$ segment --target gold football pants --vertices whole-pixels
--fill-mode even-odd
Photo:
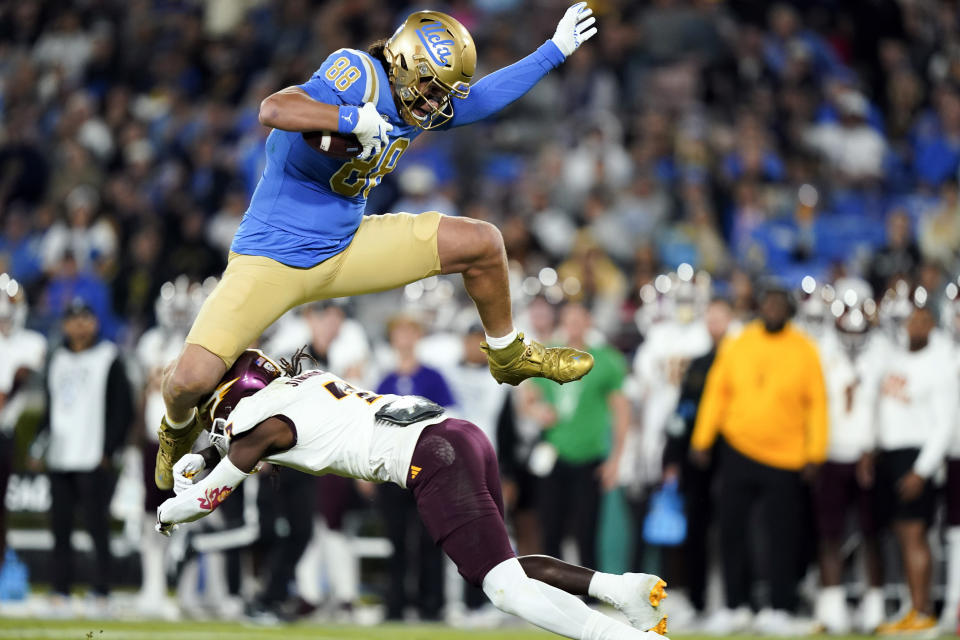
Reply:
[[[302,304],[325,299],[371,293],[392,289],[439,273],[441,269],[438,251],[438,229],[442,214],[432,211],[414,215],[407,213],[388,214],[364,217],[353,240],[345,250],[310,268],[291,267],[266,257],[231,253],[222,278],[201,309],[185,342],[201,346],[220,357],[228,367],[275,321],[288,310]]]

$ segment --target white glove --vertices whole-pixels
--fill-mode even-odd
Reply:
[[[374,104],[367,102],[358,111],[357,125],[350,132],[356,135],[362,147],[362,151],[358,158],[362,160],[366,160],[377,155],[382,147],[388,143],[387,133],[394,127],[379,115]]]
[[[181,457],[173,467],[174,487],[174,493],[177,495],[190,488],[194,483],[194,479],[199,473],[205,469],[205,460],[200,454],[190,453]]]
[[[568,8],[558,25],[552,40],[561,51],[565,57],[570,55],[584,42],[598,32],[596,27],[591,27],[595,22],[591,9],[587,7],[587,2],[579,2]]]

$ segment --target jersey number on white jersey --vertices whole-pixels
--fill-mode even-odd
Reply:
[[[360,398],[364,400],[369,404],[373,404],[383,396],[377,395],[372,392],[358,389],[341,380],[326,382],[323,386],[335,399],[340,400],[352,395]]]

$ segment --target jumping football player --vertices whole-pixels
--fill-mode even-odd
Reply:
[[[445,417],[443,408],[419,396],[378,395],[357,389],[335,376],[320,369],[299,373],[300,353],[291,362],[275,362],[257,350],[247,350],[235,362],[203,408],[212,424],[214,447],[182,457],[174,467],[176,497],[168,499],[157,510],[157,531],[169,535],[177,523],[194,521],[212,512],[263,460],[316,475],[334,474],[377,482],[392,482],[413,492],[420,516],[433,539],[442,547],[468,582],[481,587],[496,607],[555,633],[579,640],[654,640],[667,630],[660,606],[666,584],[656,576],[644,574],[607,575],[544,556],[515,557],[506,532],[497,457],[488,438],[472,422]],[[636,629],[589,608],[575,595],[590,595],[618,607]],[[194,479],[204,468],[212,471],[194,485]]]
[[[471,87],[476,64],[476,48],[468,31],[451,16],[430,10],[413,13],[389,39],[372,44],[368,52],[342,48],[330,55],[308,82],[279,91],[261,102],[260,123],[273,128],[266,141],[267,164],[232,244],[229,261],[220,284],[205,303],[162,387],[167,411],[160,428],[154,481],[162,490],[172,488],[171,464],[189,451],[201,428],[195,405],[210,393],[239,355],[287,310],[310,301],[383,291],[438,274],[462,273],[466,290],[475,303],[485,330],[489,369],[498,382],[513,384],[537,375],[563,383],[579,379],[593,367],[591,355],[567,348],[548,348],[519,334],[513,325],[504,245],[499,230],[488,223],[431,212],[363,216],[367,196],[383,177],[392,171],[411,141],[424,130],[462,126],[491,116],[519,98],[596,32],[591,10],[582,1],[567,9],[553,37],[527,57],[484,78]],[[300,134],[318,131],[355,134],[363,150],[357,158],[343,159],[320,153]]]

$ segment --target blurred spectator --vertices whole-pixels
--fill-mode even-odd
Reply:
[[[462,337],[463,355],[458,364],[444,371],[445,377],[449,382],[455,403],[452,414],[471,421],[482,430],[494,446],[499,461],[505,507],[508,512],[521,511],[534,507],[529,489],[522,494],[526,504],[519,504],[520,491],[517,467],[523,464],[519,458],[521,451],[510,389],[497,383],[489,373],[489,366],[485,353],[479,348],[486,336],[481,324],[477,322],[469,327]],[[465,585],[465,604],[471,609],[477,609],[488,603],[480,590]]]
[[[208,277],[221,275],[226,263],[226,256],[210,245],[204,237],[204,227],[205,221],[202,211],[194,208],[184,213],[180,223],[179,234],[171,250],[166,253],[164,264],[168,274],[185,274],[193,280],[201,281]]]
[[[808,143],[823,155],[832,168],[836,170],[847,185],[857,186],[882,177],[886,148],[886,144],[882,136],[866,122],[868,111],[868,103],[863,95],[851,90],[840,95],[837,100],[840,113],[840,123],[825,123],[814,126],[807,134]]]
[[[561,312],[560,328],[566,343],[592,354],[596,362],[590,374],[577,384],[563,385],[535,378],[520,389],[527,389],[522,404],[524,413],[536,420],[544,431],[543,440],[533,451],[530,462],[531,471],[542,478],[537,495],[545,553],[557,557],[562,556],[562,543],[568,532],[576,538],[579,564],[595,566],[600,501],[602,493],[615,487],[619,479],[619,464],[631,418],[629,402],[621,390],[626,376],[626,364],[622,355],[602,342],[602,337],[592,330],[590,313],[582,304],[568,303]]]
[[[42,426],[37,444],[46,443],[43,464],[49,474],[51,490],[51,527],[54,535],[53,568],[53,591],[57,598],[54,606],[66,614],[73,581],[73,553],[71,537],[78,509],[93,542],[96,560],[95,571],[90,580],[93,595],[92,616],[107,615],[107,597],[110,589],[111,554],[109,540],[109,504],[115,480],[112,457],[124,442],[133,417],[132,390],[117,345],[99,338],[99,323],[92,307],[81,298],[75,298],[64,311],[62,327],[66,343],[53,351],[46,373],[48,400],[47,416]]]
[[[301,485],[293,477],[285,481],[296,484],[304,502],[289,505],[296,512],[284,512],[284,517],[298,522],[298,528],[304,528],[304,519],[312,531],[317,553],[311,556],[309,547],[297,571],[297,583],[300,597],[313,606],[319,605],[323,597],[319,590],[322,581],[327,583],[329,599],[336,612],[349,616],[359,595],[359,560],[354,553],[345,523],[346,514],[356,507],[359,499],[355,480],[329,474],[315,478],[307,476]],[[370,349],[365,332],[359,323],[347,316],[347,307],[338,300],[314,303],[303,308],[302,317],[294,317],[282,322],[267,346],[267,353],[288,357],[306,342],[307,352],[321,369],[335,371],[350,382],[362,385],[367,381]],[[316,504],[320,522],[314,522],[312,512],[303,508],[304,504]],[[363,482],[365,495],[371,495],[373,486]]]
[[[756,311],[756,306],[754,292],[754,284],[749,274],[745,270],[737,269],[730,275],[730,297],[732,301],[732,307],[735,319],[743,323],[749,322],[754,318]]]
[[[618,320],[617,311],[626,293],[626,280],[616,265],[603,251],[589,232],[580,230],[569,258],[558,266],[557,273],[560,285],[569,287],[567,294],[570,299],[586,306],[594,316],[593,322],[602,330],[611,330]]]
[[[26,284],[32,283],[42,274],[42,262],[40,254],[41,237],[31,229],[30,221],[25,210],[16,208],[9,211],[6,216],[2,234],[0,234],[0,262],[5,263],[11,276]]]
[[[415,213],[421,213],[427,211],[439,211],[444,214],[453,216],[458,215],[457,205],[444,193],[439,184],[436,173],[429,166],[413,164],[406,167],[401,171],[398,178],[401,195],[393,207],[396,211]]]
[[[110,293],[102,279],[93,273],[81,270],[72,251],[65,251],[49,283],[45,294],[44,307],[49,319],[59,315],[78,297],[83,299],[97,317],[98,331],[107,339],[116,338],[119,328],[111,308]]]
[[[947,451],[947,465],[945,498],[946,506],[944,535],[946,544],[945,553],[946,557],[944,599],[940,620],[940,629],[957,629],[960,616],[960,428],[954,427]],[[951,343],[954,365],[953,371],[960,371],[960,310],[960,288],[954,284],[952,289],[948,284],[949,291],[941,310],[942,324],[947,337]]]
[[[944,181],[940,188],[940,199],[935,207],[927,211],[920,221],[918,236],[920,250],[925,260],[937,263],[945,267],[952,267],[957,264],[958,252],[960,252],[960,193],[957,178]]]
[[[662,479],[662,462],[668,424],[677,406],[685,371],[691,360],[710,351],[712,342],[710,333],[702,315],[710,292],[693,281],[693,271],[688,263],[680,266],[682,277],[674,273],[658,276],[656,281],[665,292],[661,300],[665,314],[646,331],[644,342],[637,351],[633,364],[633,377],[638,389],[637,401],[641,408],[640,459],[642,467],[641,475],[645,485],[654,485]]]
[[[384,484],[377,487],[378,503],[386,523],[388,537],[393,547],[393,553],[390,559],[390,581],[387,596],[387,619],[402,620],[407,603],[415,602],[422,620],[438,620],[444,603],[443,584],[443,566],[441,550],[433,542],[420,522],[412,495],[397,485]],[[420,363],[416,356],[416,345],[423,335],[423,324],[415,315],[400,314],[392,317],[387,324],[387,334],[396,358],[395,369],[386,375],[377,388],[377,394],[419,395],[447,407],[454,405],[454,399],[446,381],[440,372]],[[417,574],[416,597],[409,591],[408,578],[412,572]],[[417,572],[412,571],[411,555],[416,559]]]
[[[956,404],[959,391],[952,350],[946,343],[935,342],[930,338],[937,322],[930,306],[921,306],[914,309],[906,322],[907,352],[884,360],[878,409],[877,442],[879,450],[875,472],[878,509],[883,523],[891,526],[899,544],[911,604],[905,615],[878,628],[879,633],[904,633],[935,629],[937,624],[930,594],[933,565],[927,534],[936,507],[933,477],[943,465],[956,421]]]
[[[164,370],[169,363],[174,361],[182,348],[188,331],[203,299],[195,289],[191,290],[189,279],[183,277],[174,282],[168,282],[163,285],[154,303],[157,325],[144,332],[136,346],[136,358],[141,370],[142,389],[140,411],[143,430],[132,439],[140,445],[142,457],[143,483],[145,488],[140,549],[142,578],[137,607],[141,614],[151,616],[164,616],[169,610],[167,591],[168,586],[166,567],[169,539],[155,534],[156,509],[166,499],[174,495],[169,491],[162,491],[156,487],[153,471],[159,444],[157,433],[159,424],[165,413],[161,387]]]
[[[879,379],[885,360],[891,356],[889,342],[878,332],[870,330],[869,310],[872,293],[865,281],[848,279],[835,283],[836,299],[844,304],[832,327],[826,323],[820,333],[819,346],[826,387],[830,423],[827,459],[817,475],[813,489],[813,497],[819,541],[819,563],[821,588],[815,606],[816,619],[831,633],[841,634],[850,633],[854,628],[870,634],[882,623],[885,613],[882,566],[872,478],[875,413],[879,389]],[[868,587],[861,600],[857,621],[852,619],[848,610],[846,589],[843,583],[844,555],[848,516],[855,513]]]
[[[267,468],[269,479],[260,485],[257,494],[257,504],[261,525],[260,537],[258,543],[266,552],[262,570],[265,575],[264,585],[257,595],[245,606],[245,615],[255,622],[263,624],[274,624],[295,619],[299,604],[290,591],[296,568],[313,534],[314,527],[312,510],[308,507],[317,501],[317,478],[293,469],[272,466]],[[286,523],[286,527],[278,528],[275,524],[282,521]]]
[[[223,205],[217,213],[212,217],[207,225],[206,238],[210,245],[223,255],[228,253],[234,235],[246,210],[248,202],[247,194],[243,190],[234,188],[226,193]]]
[[[516,463],[502,462],[511,455],[510,447],[505,442],[498,455],[504,467],[508,486],[513,481],[515,492],[513,504],[506,507],[511,513],[515,529],[516,542],[519,556],[543,553],[543,544],[538,508],[538,477],[530,470],[530,460],[532,451],[541,438],[542,424],[535,415],[523,410],[525,389],[521,387],[511,393],[511,402],[515,408],[516,439],[511,452]],[[531,300],[517,325],[528,327],[532,337],[545,345],[555,342],[557,315],[556,308],[541,295]],[[504,493],[509,496],[509,489]]]
[[[752,615],[749,607],[751,594],[750,543],[743,529],[754,507],[760,506],[763,524],[761,530],[767,541],[771,607],[760,612],[754,628],[759,632],[777,635],[797,633],[796,610],[797,558],[800,548],[800,513],[797,507],[801,500],[803,482],[801,472],[808,477],[825,458],[827,442],[827,414],[824,383],[816,347],[807,337],[788,324],[792,308],[788,291],[771,284],[760,299],[760,320],[748,325],[740,335],[722,347],[708,376],[691,443],[692,456],[704,468],[718,435],[722,437],[718,475],[721,488],[718,502],[726,607],[713,616],[707,627],[716,633],[729,633],[749,626]]]
[[[127,320],[135,330],[149,325],[149,319],[155,315],[155,301],[159,294],[164,275],[161,264],[163,247],[160,232],[155,224],[145,224],[134,232],[120,258],[117,277],[113,281],[114,308],[117,314]]]
[[[914,167],[918,181],[922,184],[935,187],[947,178],[955,177],[960,163],[960,90],[947,84],[939,86],[934,95],[935,113],[929,114],[918,122],[914,135]]]
[[[509,389],[499,384],[490,376],[486,357],[480,346],[485,336],[482,325],[477,323],[471,325],[462,337],[463,345],[463,354],[458,365],[451,369],[445,377],[449,382],[454,401],[456,415],[473,422],[483,430],[499,454],[501,441],[507,431],[514,431],[512,406],[509,400]],[[509,455],[499,455],[502,465],[513,463]]]
[[[0,273],[0,352],[3,356],[0,360],[0,496],[6,496],[8,482],[12,469],[15,429],[24,412],[30,405],[29,395],[38,375],[44,368],[46,352],[46,339],[40,334],[25,328],[28,310],[25,294],[18,282],[5,273]],[[0,507],[0,567],[5,557],[7,538],[6,507],[3,503]]]
[[[711,344],[708,352],[691,360],[683,375],[676,410],[667,427],[667,438],[663,456],[663,482],[679,481],[685,499],[684,508],[687,519],[687,536],[683,546],[683,575],[680,582],[686,586],[691,605],[700,614],[705,612],[708,569],[708,535],[712,518],[712,492],[716,456],[711,455],[711,464],[705,468],[690,463],[689,456],[690,441],[708,373],[716,357],[718,347],[730,328],[732,314],[729,302],[715,298],[707,307],[704,318]]]
[[[797,10],[791,5],[784,3],[777,3],[771,9],[769,15],[770,32],[764,44],[764,59],[768,67],[781,78],[788,77],[795,72],[792,68],[800,59],[806,62],[816,76],[822,77],[837,69],[839,65],[835,52],[821,36],[812,30],[804,28]]]
[[[56,222],[44,235],[42,247],[44,269],[49,272],[55,270],[66,252],[73,253],[80,269],[101,272],[102,265],[109,265],[113,259],[117,248],[117,238],[114,230],[108,221],[96,217],[99,206],[99,196],[96,189],[88,185],[80,185],[71,190],[65,199],[66,223]]]
[[[911,279],[920,263],[920,251],[912,236],[910,219],[905,211],[898,210],[890,213],[887,219],[887,241],[886,245],[877,250],[873,256],[869,269],[869,283],[872,289],[879,294],[885,291],[893,285],[894,280],[900,278]]]

